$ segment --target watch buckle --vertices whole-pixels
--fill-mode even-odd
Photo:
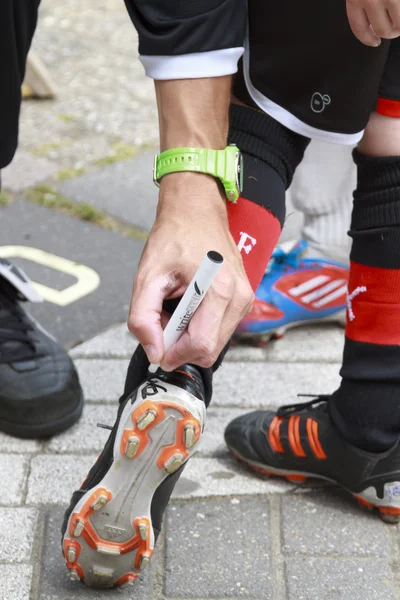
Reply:
[[[156,155],[154,156],[153,167],[153,183],[157,186],[155,187],[160,187],[160,184],[156,176],[157,164],[157,159],[158,155]]]

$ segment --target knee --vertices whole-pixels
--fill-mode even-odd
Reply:
[[[395,118],[382,115],[375,112],[371,114],[367,127],[366,127],[363,137],[358,146],[358,149],[363,155],[380,157],[389,156],[400,156],[400,118]]]

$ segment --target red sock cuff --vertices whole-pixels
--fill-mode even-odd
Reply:
[[[235,204],[228,202],[227,205],[230,231],[241,253],[247,276],[254,292],[257,290],[274,249],[278,241],[281,231],[281,225],[278,219],[267,209],[244,198],[240,198]]]
[[[366,266],[352,261],[350,270],[346,335],[351,340],[383,345],[400,345],[400,269],[389,269]]]

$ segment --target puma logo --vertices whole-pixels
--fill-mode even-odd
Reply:
[[[329,95],[325,94],[326,95],[323,95],[318,92],[317,92],[313,94],[311,101],[311,109],[316,113],[321,113],[324,111],[325,107],[329,105],[331,103],[331,99]]]

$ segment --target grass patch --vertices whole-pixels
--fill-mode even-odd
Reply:
[[[60,148],[65,145],[67,145],[71,143],[69,139],[68,142],[49,143],[40,145],[34,150],[32,151],[34,155],[39,157],[44,156],[48,153],[54,150],[56,150]]]
[[[69,123],[74,122],[77,120],[75,116],[69,114],[63,113],[59,114],[58,113],[58,118],[62,121],[66,123]]]
[[[50,209],[57,210],[62,213],[99,226],[107,230],[119,233],[124,236],[139,240],[146,240],[148,236],[147,232],[128,224],[123,223],[92,206],[86,203],[74,202],[60,194],[51,187],[42,185],[36,187],[26,191],[24,196],[31,202]]]
[[[68,180],[78,176],[83,175],[85,171],[84,170],[83,168],[65,168],[67,169],[60,170],[57,174],[56,176],[58,180]]]
[[[102,158],[97,160],[94,164],[99,167],[108,166],[120,161],[128,159],[134,157],[137,153],[137,149],[133,146],[121,141],[120,142],[116,142],[111,145],[112,153]]]
[[[9,196],[5,192],[1,192],[0,195],[0,206],[5,206],[9,204],[10,200]]]

